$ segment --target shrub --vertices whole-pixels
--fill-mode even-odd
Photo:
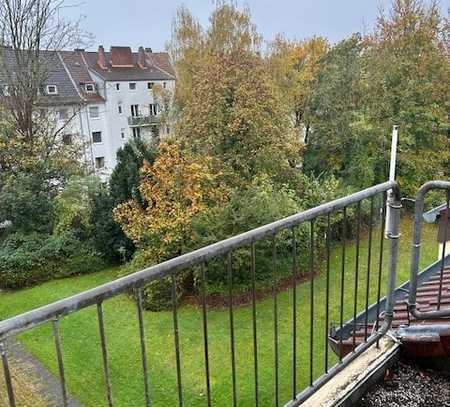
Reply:
[[[0,248],[0,287],[11,289],[21,288],[51,279],[65,277],[70,275],[86,273],[96,271],[104,267],[105,263],[98,254],[89,247],[89,243],[80,241],[71,233],[67,232],[58,236],[34,233],[26,235],[19,233],[14,233],[9,236],[5,240]]]
[[[170,277],[159,279],[149,283],[144,287],[143,294],[143,308],[150,311],[159,311],[169,309],[172,304],[172,281]],[[153,256],[142,250],[136,253],[132,261],[128,265],[122,269],[121,274],[122,276],[141,270],[154,264]],[[191,272],[185,272],[177,274],[176,283],[176,301],[178,302],[182,297],[186,291],[186,282],[190,273]]]
[[[121,263],[130,260],[135,251],[135,247],[133,243],[124,233],[121,227],[117,224],[113,218],[113,210],[115,203],[107,188],[100,188],[92,198],[92,206],[90,214],[91,218],[90,221],[93,230],[92,239],[94,246],[102,255],[105,260],[112,263]]]
[[[194,222],[194,236],[195,248],[204,246],[255,228],[301,211],[298,201],[294,192],[286,187],[276,188],[268,178],[258,177],[246,190],[236,190],[232,193],[228,204],[222,207],[217,206],[197,217]],[[233,277],[235,286],[244,291],[248,290],[251,282],[250,263],[250,248],[244,248],[233,252]],[[270,237],[256,244],[257,257],[257,279],[262,285],[271,283],[272,273],[272,241]],[[222,292],[226,290],[228,276],[226,259],[217,259],[208,263],[208,282],[210,291]],[[292,247],[292,233],[287,230],[277,234],[275,241],[277,256],[282,262],[283,254],[287,253]],[[302,226],[296,229],[297,243],[302,244],[305,240],[306,229]],[[195,280],[199,280],[197,274]]]

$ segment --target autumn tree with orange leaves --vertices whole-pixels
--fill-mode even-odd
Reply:
[[[213,174],[210,164],[210,159],[203,157],[196,157],[180,149],[180,145],[173,142],[166,142],[159,145],[158,154],[153,166],[146,161],[141,169],[141,179],[139,190],[146,205],[142,206],[136,201],[130,200],[117,206],[114,211],[114,216],[117,222],[121,224],[126,235],[140,248],[146,252],[146,259],[152,264],[183,253],[184,247],[191,237],[191,223],[194,216],[206,210],[209,206],[221,201],[224,195],[222,188],[218,188],[220,174]]]

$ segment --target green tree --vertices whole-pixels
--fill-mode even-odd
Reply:
[[[280,90],[275,84],[260,53],[261,38],[252,22],[248,9],[240,10],[233,5],[220,3],[211,15],[209,28],[203,29],[186,10],[182,9],[182,18],[176,19],[171,46],[177,71],[181,74],[178,92],[175,99],[177,110],[177,123],[174,134],[192,153],[212,157],[216,168],[229,176],[229,185],[237,185],[247,182],[259,174],[268,174],[274,178],[283,179],[294,175],[294,165],[300,160],[300,144],[289,117],[289,112],[282,100]]]
[[[404,190],[413,193],[419,185],[429,179],[446,177],[450,176],[450,140],[447,135],[448,123],[448,113],[450,109],[450,66],[448,62],[448,23],[441,13],[437,2],[433,1],[428,5],[423,0],[393,0],[390,12],[386,13],[382,11],[379,16],[373,33],[367,39],[367,51],[365,57],[366,85],[366,104],[374,134],[386,137],[394,123],[400,126],[400,137],[398,163],[398,176]]]

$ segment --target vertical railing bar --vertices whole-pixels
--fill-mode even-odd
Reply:
[[[58,365],[60,378],[61,390],[62,398],[64,407],[68,406],[67,390],[64,367],[63,358],[62,354],[59,327],[59,322],[57,318],[52,321],[53,332],[55,340],[55,345]]]
[[[341,277],[340,308],[340,330],[341,334],[339,336],[339,362],[342,362],[342,340],[343,342],[342,334],[343,322],[344,314],[343,316],[344,300],[345,265],[346,255],[346,246],[347,224],[347,207],[343,207],[343,219],[342,242],[342,260],[341,273]]]
[[[293,259],[292,294],[293,292],[292,298],[293,316],[292,314],[293,322],[292,332],[293,334],[293,346],[292,353],[293,351],[292,368],[293,372],[292,391],[292,397],[293,401],[296,397],[297,391],[297,287],[298,271],[297,248],[297,243],[295,234],[295,230],[293,227],[292,232],[292,239]]]
[[[206,388],[207,392],[207,403],[208,407],[211,407],[211,392],[210,381],[209,358],[208,335],[207,308],[206,291],[206,275],[205,271],[206,265],[201,265],[201,269],[202,281],[201,285],[202,287],[202,306],[203,328],[204,351],[205,367]]]
[[[177,384],[178,398],[179,406],[182,407],[183,405],[182,377],[181,374],[181,365],[180,348],[179,337],[178,314],[178,305],[176,289],[176,278],[175,274],[171,274],[172,290],[172,314],[173,318],[174,338],[175,354],[176,364]]]
[[[275,392],[275,406],[278,407],[279,405],[279,373],[278,366],[279,362],[278,341],[278,312],[277,291],[278,287],[277,276],[277,269],[276,246],[276,237],[274,236],[272,240],[272,269],[273,276],[272,286],[273,308],[273,313],[274,323],[273,321],[274,334],[273,338],[274,340],[274,352]]]
[[[379,257],[378,270],[377,291],[377,295],[376,318],[376,331],[378,331],[379,325],[380,304],[381,294],[381,285],[383,265],[384,243],[385,228],[386,208],[386,193],[383,193],[382,198],[381,214],[380,235],[380,244]],[[377,349],[379,346],[379,341],[377,341]]]
[[[309,261],[310,283],[310,348],[309,379],[309,385],[312,386],[314,379],[313,363],[314,349],[314,286],[314,225],[315,219],[312,219],[310,223],[310,257]]]
[[[232,379],[232,392],[233,406],[236,407],[237,405],[236,365],[235,346],[234,322],[233,309],[233,277],[232,256],[232,252],[229,252],[228,257],[228,273],[229,307],[230,338],[231,357]]]
[[[143,288],[137,288],[137,305],[138,317],[139,329],[140,341],[141,353],[142,365],[144,380],[144,391],[146,406],[149,407],[151,406],[148,368],[146,349],[145,340],[145,332],[143,314]]]
[[[325,313],[325,347],[324,351],[325,365],[325,373],[328,373],[328,353],[329,345],[328,347],[329,321],[329,302],[330,292],[329,288],[330,278],[330,243],[331,239],[330,235],[331,231],[330,218],[331,214],[329,212],[327,215],[326,247],[326,290]]]
[[[356,247],[355,270],[354,293],[353,320],[353,325],[352,348],[353,353],[356,347],[356,334],[357,326],[356,324],[357,306],[358,295],[359,271],[360,243],[360,238],[361,216],[361,200],[357,204],[357,219],[356,242]]]
[[[7,390],[8,398],[9,403],[10,407],[16,407],[16,405],[13,387],[11,374],[8,361],[6,349],[4,342],[0,342],[0,352],[2,360],[5,381]]]
[[[364,336],[364,340],[367,341],[368,333],[368,317],[369,299],[370,277],[371,270],[372,252],[372,232],[373,224],[374,202],[374,196],[372,196],[370,200],[369,228],[368,255],[367,260],[366,281],[365,304],[365,311]]]
[[[102,301],[97,304],[97,310],[99,326],[100,338],[101,342],[102,354],[103,368],[104,372],[108,403],[109,407],[113,407],[113,402],[111,384],[109,370],[107,349],[106,342],[106,338],[104,326],[103,314]]]
[[[446,198],[445,220],[444,231],[444,237],[443,235],[444,240],[442,246],[442,251],[441,262],[440,273],[439,286],[438,299],[437,310],[440,310],[441,306],[442,294],[443,278],[445,266],[446,243],[448,239],[448,220],[449,216],[450,196],[450,191],[447,191]]]
[[[253,325],[252,323],[253,333],[254,371],[254,377],[255,399],[255,406],[258,407],[259,406],[258,375],[258,357],[257,334],[257,324],[256,301],[256,251],[255,244],[253,241],[251,244],[251,263],[252,285],[252,313]]]

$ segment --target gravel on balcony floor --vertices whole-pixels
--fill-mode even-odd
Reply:
[[[387,373],[384,380],[365,395],[357,406],[361,407],[450,407],[450,375],[445,373],[427,369],[422,369],[412,362],[402,360]]]

